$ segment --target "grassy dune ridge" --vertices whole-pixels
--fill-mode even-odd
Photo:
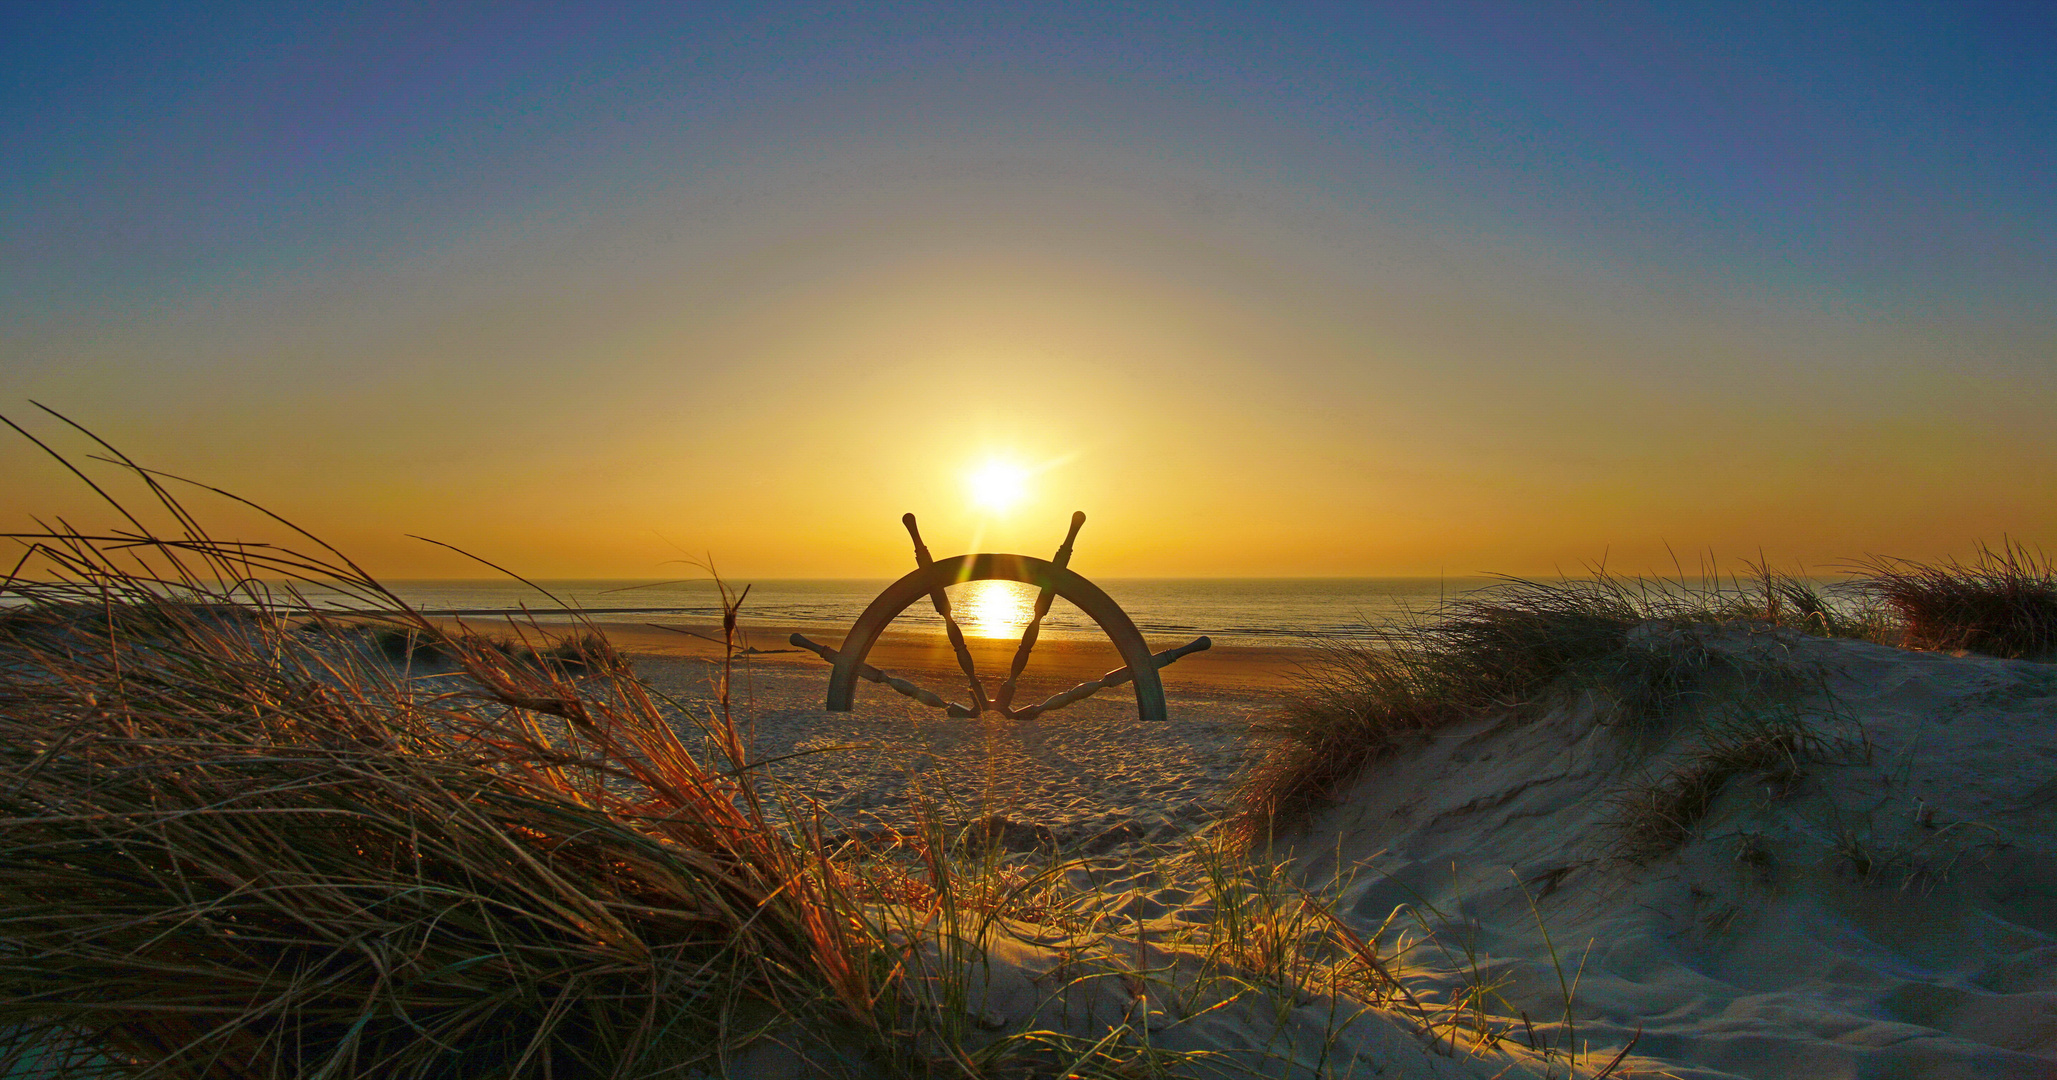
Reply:
[[[1755,566],[1753,576],[1726,588],[1694,587],[1677,580],[1620,577],[1598,569],[1588,579],[1551,582],[1517,580],[1447,604],[1441,611],[1377,631],[1370,640],[1329,645],[1273,722],[1262,730],[1269,747],[1245,778],[1239,796],[1245,810],[1233,828],[1249,842],[1295,829],[1371,763],[1455,722],[1494,711],[1533,715],[1568,694],[1592,693],[1626,732],[1718,695],[1743,700],[1791,693],[1793,672],[1761,664],[1748,668],[1665,629],[1735,627],[1869,641],[1920,649],[1965,650],[2014,659],[2057,653],[2057,569],[2047,557],[2011,542],[1997,551],[1983,547],[1973,563],[1926,564],[1875,558],[1858,565],[1867,572],[1832,587],[1843,595],[1829,596],[1811,582]],[[1775,738],[1748,733],[1736,737],[1768,754]]]

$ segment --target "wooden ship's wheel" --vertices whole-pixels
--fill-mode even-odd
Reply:
[[[1074,512],[1067,536],[1052,560],[1002,553],[975,553],[934,561],[922,540],[913,513],[902,516],[913,543],[917,568],[886,588],[859,617],[837,650],[794,633],[790,643],[815,653],[833,665],[825,710],[848,711],[853,707],[856,680],[861,678],[885,686],[954,717],[973,718],[989,713],[1023,721],[1072,704],[1105,689],[1133,681],[1140,720],[1165,721],[1166,709],[1159,669],[1188,654],[1209,649],[1212,640],[1203,636],[1184,646],[1153,654],[1127,613],[1099,587],[1068,568],[1073,544],[1085,520],[1084,512]],[[1013,708],[1014,695],[1054,598],[1062,596],[1095,621],[1118,650],[1126,666],[1029,706]],[[944,591],[952,584],[985,580],[1007,580],[1037,586],[1039,593],[1008,673],[990,697]],[[971,704],[959,704],[904,679],[887,674],[865,662],[865,658],[888,623],[926,595],[933,603],[969,685]]]

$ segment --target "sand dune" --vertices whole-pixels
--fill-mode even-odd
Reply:
[[[1652,646],[1702,657],[1705,696],[1655,729],[1632,729],[1591,698],[1562,704],[1529,721],[1480,718],[1371,770],[1305,833],[1281,843],[1302,883],[1336,886],[1341,918],[1393,955],[1411,992],[1433,1007],[1482,987],[1500,1044],[1452,1052],[1406,1014],[1366,1009],[1342,995],[1294,1002],[1176,989],[1202,966],[1181,930],[1209,918],[1171,864],[1184,839],[1223,812],[1254,723],[1272,708],[1299,653],[1225,650],[1168,674],[1171,722],[1142,726],[1122,693],[1029,723],[949,720],[870,685],[848,715],[820,711],[827,668],[812,656],[757,656],[737,670],[736,695],[775,778],[852,822],[903,823],[926,798],[957,822],[996,818],[995,840],[1020,852],[1063,846],[1100,898],[1094,934],[1066,937],[1042,926],[995,934],[958,975],[977,985],[977,1012],[995,1031],[1043,1027],[1089,1039],[1123,1024],[1219,1067],[1270,1075],[1563,1076],[1521,1043],[1577,1044],[1581,1076],[1594,1074],[1626,1048],[1615,1075],[1720,1078],[1908,1077],[2049,1080],[2057,1069],[2057,667],[1763,632],[1652,627]],[[641,675],[692,708],[710,708],[708,650],[673,642],[637,657]],[[939,641],[889,640],[879,659],[945,690],[960,676]],[[1709,772],[1710,745],[1784,731],[1789,757]],[[770,1043],[735,1063],[732,1076],[810,1075],[841,1070]],[[1057,643],[1039,676],[1056,686],[1107,665],[1090,643]],[[630,648],[658,646],[660,632],[609,631]],[[1705,804],[1682,812],[1675,796],[1697,776]],[[1650,830],[1652,805],[1688,819]]]
[[[1348,917],[1369,933],[1399,912],[1389,929],[1474,955],[1512,1011],[1562,1019],[1566,1007],[1544,934],[1579,981],[1571,1010],[1579,1038],[1610,1049],[1641,1035],[1627,1063],[1639,1074],[1687,1077],[1909,1077],[2048,1078],[2057,1075],[2057,667],[2043,664],[1930,654],[1792,636],[1708,633],[1701,642],[1714,655],[1777,663],[1819,683],[1809,693],[1679,723],[1640,749],[1584,705],[1520,726],[1481,720],[1371,773],[1299,843],[1305,874],[1351,878],[1342,895]],[[1622,839],[1620,799],[1644,783],[1689,770],[1719,724],[1752,722],[1751,707],[1804,723],[1821,741],[1790,776],[1782,768],[1739,775],[1724,784],[1679,851],[1631,863],[1609,855]],[[1422,989],[1447,991],[1471,977],[1418,944]]]
[[[1498,1023],[1530,1022],[1538,1040],[1577,1039],[1588,1075],[1633,1042],[1616,1075],[1692,1078],[2052,1078],[2057,1068],[2057,670],[2047,664],[1917,652],[1782,634],[1655,629],[1708,656],[1713,681],[1771,672],[1771,689],[1719,691],[1657,731],[1631,733],[1588,698],[1526,722],[1478,719],[1372,771],[1291,846],[1306,884],[1338,880],[1344,920],[1401,955],[1413,993],[1436,1003],[1488,982]],[[1221,811],[1251,723],[1275,702],[1273,655],[1201,688],[1171,677],[1172,723],[1143,729],[1120,698],[1029,724],[941,721],[875,687],[844,717],[818,712],[825,668],[757,663],[748,678],[763,754],[820,749],[783,773],[843,814],[903,816],[913,787],[959,799],[961,818],[992,812],[1019,826],[1018,846],[1053,840],[1085,850],[1115,920],[1129,920],[1145,940],[1175,940],[1191,898],[1140,865]],[[1276,1009],[1128,996],[1108,976],[1049,993],[1049,970],[1099,957],[1107,974],[1130,962],[1118,943],[1044,942],[1027,934],[995,941],[978,976],[997,1024],[1069,1024],[1085,1036],[1151,1012],[1159,1045],[1222,1053],[1269,1074],[1420,1076],[1544,1076],[1550,1069],[1516,1048],[1450,1055],[1429,1050],[1405,1016],[1369,1011],[1338,1027],[1334,1001]],[[1692,773],[1709,742],[1766,725],[1803,732],[1791,767],[1741,769],[1718,785],[1681,844],[1627,859],[1628,804]],[[683,688],[691,659],[645,664],[657,684]],[[1194,966],[1172,946],[1149,946],[1160,972]],[[751,1075],[798,1069],[798,1060],[764,1050]],[[923,654],[920,642],[900,642],[897,661]]]

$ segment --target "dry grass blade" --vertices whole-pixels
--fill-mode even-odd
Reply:
[[[0,717],[0,917],[7,953],[0,1016],[10,1042],[44,1056],[87,1050],[164,1075],[466,1075],[495,1070],[602,1076],[653,1051],[654,1019],[668,1003],[722,990],[708,974],[807,951],[798,927],[760,911],[782,875],[711,783],[689,807],[655,791],[609,794],[610,781],[635,771],[569,739],[547,739],[503,705],[480,711],[429,698],[255,618],[238,624],[175,606],[128,603],[89,610],[42,608],[14,622]]]
[[[1974,651],[2009,658],[2045,656],[2057,651],[2057,565],[2047,555],[2006,540],[1998,550],[1982,545],[1969,565],[1952,560],[1932,565],[1877,557],[1862,564],[1858,587],[1898,613],[1905,629],[1905,645],[1913,648]]]
[[[1804,762],[1819,751],[1817,741],[1795,724],[1763,723],[1731,726],[1715,732],[1673,769],[1657,779],[1637,785],[1615,799],[1612,825],[1616,835],[1612,855],[1630,861],[1645,861],[1675,852],[1688,843],[1730,780],[1749,774],[1765,774],[1784,787],[1798,780]]]

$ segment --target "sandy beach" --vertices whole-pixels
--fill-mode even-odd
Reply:
[[[400,715],[455,705],[414,739],[481,728],[503,749],[534,738],[538,778],[562,767],[565,732],[594,731],[619,703],[635,703],[653,741],[623,745],[624,775],[687,744],[691,790],[718,792],[712,802],[622,802],[622,812],[683,827],[766,802],[741,835],[795,835],[849,886],[833,926],[864,935],[853,950],[805,937],[793,963],[860,955],[896,966],[889,1029],[845,1039],[849,1006],[807,992],[709,1062],[704,1041],[652,1044],[638,1075],[831,1080],[909,1075],[892,1050],[910,1030],[959,1059],[1051,1064],[1050,1076],[1087,1052],[1172,1075],[1477,1080],[1666,1077],[1676,1080],[2052,1080],[2057,1061],[2057,665],[1806,635],[1758,621],[1649,620],[1622,628],[1608,670],[1660,664],[1680,695],[1631,709],[1618,684],[1557,675],[1520,705],[1468,708],[1389,746],[1297,826],[1246,847],[1223,841],[1233,793],[1314,651],[1228,648],[1167,669],[1168,720],[1146,724],[1120,691],[1030,720],[951,718],[867,683],[847,713],[823,710],[828,666],[810,653],[779,651],[790,627],[750,625],[734,659],[708,628],[600,624],[638,677],[481,651],[467,672],[434,647],[410,653],[364,628],[204,614],[179,623],[258,681],[252,693],[230,698],[234,723],[293,683],[266,665],[297,650],[317,662],[288,732],[332,739],[340,661],[377,666],[355,692],[390,692]],[[324,749],[263,758],[267,770],[310,764],[306,790],[340,798],[338,821],[359,820],[404,764],[367,723]],[[121,686],[190,686],[189,652],[67,648],[99,623],[80,619],[18,637],[45,655],[107,663]],[[547,807],[553,822],[618,794],[609,781],[575,789],[576,800],[448,798],[439,779],[433,801],[403,803],[402,833],[482,806]],[[1052,641],[1038,652],[1031,697],[1101,673],[1114,663],[1104,643]],[[961,677],[940,640],[902,633],[878,649],[881,664],[949,693]],[[573,840],[613,826],[589,816],[530,860],[509,860],[498,837],[459,873],[535,872],[561,882]],[[800,877],[781,861],[736,928],[755,924]],[[352,747],[379,782],[340,790],[330,761]],[[743,760],[693,732],[721,728],[724,675]],[[415,897],[428,861],[402,861],[392,897]],[[75,766],[75,754],[28,754],[18,776]],[[45,681],[24,683],[15,700],[74,704]],[[277,875],[283,846],[250,847],[253,872]],[[268,904],[297,890],[247,890],[238,871],[235,902]],[[986,640],[974,650],[997,673],[1014,643]],[[678,866],[724,868],[703,839]],[[655,919],[686,909],[669,900],[623,906]],[[574,631],[569,623],[529,627],[531,645]],[[98,770],[66,790],[108,791]],[[112,849],[90,836],[67,860]],[[354,845],[338,857],[357,875],[365,857]],[[764,782],[730,787],[734,764]],[[238,976],[240,951],[208,978]],[[165,828],[201,815],[183,809],[158,819]],[[16,907],[46,921],[52,903]],[[247,744],[218,759],[244,764]]]
[[[731,707],[753,738],[753,755],[783,790],[860,829],[906,826],[917,799],[931,802],[953,824],[998,817],[1003,843],[1022,848],[1058,846],[1100,852],[1177,840],[1226,810],[1229,785],[1245,760],[1250,726],[1275,707],[1315,651],[1290,647],[1221,646],[1183,658],[1163,671],[1169,720],[1157,725],[1138,722],[1132,690],[1124,685],[1029,721],[953,719],[875,684],[860,681],[855,709],[844,714],[823,711],[829,665],[786,641],[796,631],[834,648],[842,634],[830,628],[745,623],[735,639],[746,650],[731,666]],[[593,625],[632,660],[637,674],[690,715],[712,715],[724,652],[719,625],[595,620]],[[961,702],[970,696],[953,652],[942,635],[889,631],[872,650],[868,662]],[[1042,640],[1021,680],[1017,702],[1030,703],[1123,666],[1113,646],[1103,641]],[[990,690],[1007,670],[1016,641],[974,638],[968,642]],[[508,624],[472,619],[466,624],[484,633],[505,633]],[[570,624],[538,621],[545,634],[566,634]],[[1160,650],[1182,642],[1151,642]]]
[[[1925,653],[1776,632],[1688,630],[1674,646],[1802,673],[1815,689],[1776,704],[1813,733],[1808,759],[1789,774],[1731,782],[1678,849],[1631,860],[1619,854],[1624,801],[1688,767],[1722,717],[1677,722],[1643,745],[1624,739],[1592,702],[1567,702],[1529,723],[1482,717],[1374,768],[1284,850],[1302,881],[1337,888],[1340,916],[1391,956],[1418,1001],[1451,1003],[1488,986],[1499,1023],[1534,1027],[1471,1053],[1433,1052],[1405,1016],[1375,1011],[1343,1026],[1298,1009],[1282,1021],[1246,1003],[1183,1021],[1178,1000],[1137,1002],[1093,985],[1054,996],[1038,989],[1078,943],[1002,941],[986,959],[987,1011],[1004,1025],[1057,1023],[1057,1008],[1085,1035],[1148,1008],[1162,1043],[1210,1053],[1323,1054],[1329,1075],[1351,1060],[1395,1076],[1545,1076],[1556,1067],[1517,1046],[1523,1038],[1579,1040],[1582,1076],[1615,1059],[1615,1075],[1723,1080],[1836,1076],[2044,1080],[2057,1075],[2057,842],[2053,842],[2052,762],[2057,762],[2057,676],[2049,664]],[[1167,942],[1150,955],[1168,970],[1196,962],[1170,943],[1204,913],[1162,860],[1217,815],[1250,746],[1249,727],[1276,706],[1307,651],[1223,649],[1168,670],[1169,723],[1139,725],[1129,697],[1115,693],[1031,723],[950,720],[869,684],[851,714],[821,712],[827,666],[808,654],[753,655],[735,669],[735,700],[773,777],[851,823],[901,824],[924,798],[957,823],[995,814],[1007,848],[1067,848],[1108,898],[1102,916]],[[708,708],[718,646],[658,629],[606,626],[648,682],[691,708]],[[881,664],[948,690],[961,676],[942,641],[902,635],[881,643]],[[1054,686],[1100,673],[1113,653],[1097,643],[1047,643],[1038,676]],[[809,1075],[808,1065],[770,1048],[740,1063],[732,1076]],[[777,649],[790,628],[754,626],[750,645]],[[997,671],[1011,642],[977,646]]]
[[[1181,658],[1164,675],[1166,688],[1225,694],[1273,694],[1289,688],[1295,675],[1319,656],[1316,650],[1303,646],[1215,645],[1206,651]],[[648,621],[602,616],[591,621],[619,650],[636,656],[708,660],[723,656],[722,628],[716,623],[678,620]],[[941,634],[887,629],[868,657],[868,662],[887,671],[912,678],[954,699],[965,698],[964,679],[948,642]],[[1036,645],[1018,700],[1031,700],[1030,687],[1052,693],[1124,665],[1112,645],[1104,640],[1066,640],[1044,637]],[[790,667],[825,673],[828,669],[817,656],[788,644],[795,631],[832,648],[840,646],[844,628],[747,621],[739,623],[735,642],[755,667]],[[1008,670],[1018,639],[969,637],[967,641],[980,671],[993,684]],[[569,624],[538,616],[538,625],[552,634],[568,631]],[[467,624],[489,632],[499,632],[506,624],[473,618]],[[1188,643],[1191,637],[1150,641],[1152,649],[1160,650]]]
[[[1594,1047],[1628,1047],[1624,1075],[1696,1078],[1876,1077],[2049,1080],[2057,1071],[2057,668],[2047,663],[1921,652],[1779,632],[1668,630],[1661,647],[1701,649],[1716,663],[1779,664],[1810,688],[1755,715],[1722,707],[1668,726],[1639,746],[1587,703],[1563,706],[1526,725],[1488,717],[1450,730],[1416,752],[1370,770],[1295,844],[1310,878],[1341,878],[1343,905],[1353,923],[1437,946],[1419,951],[1425,984],[1463,985],[1466,967],[1497,983],[1501,1009],[1571,1019]],[[1674,847],[1623,858],[1623,824],[1640,796],[1696,767],[1708,745],[1765,716],[1805,729],[1812,742],[1791,765],[1727,781]],[[1558,973],[1579,978],[1568,1005]]]

